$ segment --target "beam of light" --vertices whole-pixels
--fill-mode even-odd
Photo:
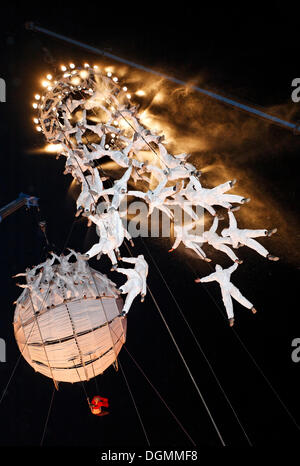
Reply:
[[[300,128],[299,123],[293,123],[282,119],[273,115],[268,114],[257,108],[232,99],[222,95],[194,85],[181,80],[136,63],[92,46],[90,46],[81,42],[56,33],[45,28],[38,26],[33,23],[29,23],[27,27],[32,30],[43,33],[85,49],[98,55],[100,55],[142,71],[160,77],[177,85],[189,88],[206,96],[231,106],[240,110],[242,110],[273,123],[295,131],[300,133]]]
[[[61,153],[63,150],[63,148],[61,144],[47,144],[44,146],[39,148],[31,149],[27,150],[27,153],[34,154],[50,154],[55,155]]]
[[[271,251],[292,262],[300,260],[299,255],[293,228],[299,228],[298,221],[277,202],[273,194],[266,191],[263,181],[258,188],[254,175],[249,178],[246,167],[247,161],[259,160],[270,152],[272,142],[268,135],[268,127],[260,125],[259,120],[247,119],[241,114],[236,112],[229,113],[226,108],[222,108],[213,102],[208,105],[204,105],[200,98],[188,89],[180,87],[174,89],[172,84],[149,75],[145,77],[142,73],[136,71],[130,74],[123,71],[124,79],[128,84],[134,98],[138,85],[143,79],[143,90],[146,95],[141,105],[141,110],[139,114],[141,123],[159,134],[164,134],[171,153],[187,152],[193,154],[189,160],[202,172],[202,182],[206,185],[206,177],[208,173],[210,186],[222,183],[226,179],[238,179],[237,190],[242,189],[245,196],[251,198],[251,209],[247,206],[241,208],[238,214],[243,224],[253,228],[268,228],[277,227],[279,234],[272,237],[272,244],[279,247],[275,251],[273,247]],[[145,151],[144,157],[141,151],[138,156],[154,165],[160,164],[155,154]],[[105,162],[101,164],[105,170],[111,171],[114,178],[118,172],[115,162]],[[284,149],[289,142],[285,139],[276,143],[276,153]],[[89,119],[98,123],[104,120],[98,115],[91,115]],[[119,128],[128,128],[126,122],[120,119]],[[120,76],[119,68],[114,67],[107,67]],[[154,187],[155,179],[151,173],[151,180],[150,189]],[[146,185],[139,181],[136,186],[142,190]],[[255,147],[249,147],[249,140],[256,141]],[[42,149],[35,152],[43,154],[47,151]],[[266,247],[271,249],[269,241],[264,243]],[[286,112],[284,106],[278,110]],[[260,202],[262,198],[266,199],[264,203]],[[237,193],[233,188],[232,194]],[[120,88],[124,87],[121,81]],[[105,64],[101,64],[102,70]],[[172,95],[171,99],[166,97]]]
[[[135,94],[138,96],[145,96],[146,94],[144,90],[138,90]]]
[[[44,149],[45,152],[48,153],[58,154],[62,152],[63,150],[63,148],[61,144],[47,144]]]

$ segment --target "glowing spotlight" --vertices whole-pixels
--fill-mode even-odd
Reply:
[[[112,73],[111,72],[107,72],[107,76],[110,77],[112,76]]]
[[[127,93],[126,96],[128,99],[131,99],[131,94]]]
[[[84,66],[85,68],[89,68],[91,66],[87,63],[85,63]]]
[[[142,90],[138,90],[136,93],[137,96],[144,96],[147,94]]]
[[[70,65],[69,65],[71,69],[74,69],[75,68],[75,64],[74,63],[70,63]]]
[[[73,84],[77,86],[80,84],[80,78],[78,77],[74,77],[74,79],[73,77],[71,81],[72,83]]]
[[[52,75],[51,74],[47,74],[46,78],[49,80],[52,80]]]
[[[118,82],[118,78],[116,77],[114,77],[113,80],[114,82]]]
[[[48,83],[50,82],[45,80],[43,81],[42,82],[42,86],[46,88],[50,83]]]
[[[122,90],[126,92],[128,89],[125,85],[122,89],[124,89]]]
[[[32,105],[34,109],[37,109],[38,108],[38,104],[37,103],[33,103]]]
[[[83,71],[79,71],[81,72],[79,73],[81,78],[84,79],[85,79],[89,76],[89,72],[85,70],[81,70]]]
[[[36,129],[39,133],[40,132],[42,131],[42,128],[39,126],[37,126]]]
[[[38,124],[39,122],[40,121],[36,118],[33,119],[33,120],[35,124]]]
[[[60,144],[48,144],[47,146],[46,144],[45,151],[48,153],[61,153],[63,150],[63,146]]]
[[[64,73],[67,69],[66,66],[62,65],[61,68],[61,69]]]
[[[40,100],[41,96],[38,94],[36,94],[35,97],[36,100]]]

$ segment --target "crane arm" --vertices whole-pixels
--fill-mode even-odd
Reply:
[[[25,193],[20,193],[18,198],[0,209],[0,222],[5,218],[22,207],[25,206],[30,207],[34,206],[38,206],[38,198],[24,194]]]

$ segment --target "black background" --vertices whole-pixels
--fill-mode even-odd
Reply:
[[[59,250],[63,247],[74,218],[75,204],[67,195],[70,178],[62,176],[63,161],[48,155],[37,155],[32,152],[43,145],[42,137],[33,129],[31,101],[36,88],[37,76],[52,67],[47,62],[51,57],[58,63],[64,60],[79,62],[97,58],[78,49],[24,29],[25,21],[32,20],[45,27],[174,76],[188,80],[200,75],[205,77],[205,86],[264,107],[288,106],[295,122],[299,111],[290,99],[292,79],[299,76],[298,43],[299,14],[284,2],[274,2],[269,9],[242,3],[240,7],[208,5],[147,3],[143,5],[102,3],[73,5],[52,3],[43,6],[11,3],[1,8],[1,75],[7,82],[7,102],[1,104],[1,181],[0,197],[2,206],[16,198],[20,191],[40,197],[41,215],[48,221],[48,235]],[[168,255],[169,242],[165,240],[145,240],[183,311],[253,444],[266,447],[295,446],[299,440],[299,430],[281,403],[279,396],[295,420],[299,420],[299,366],[291,361],[291,340],[300,336],[298,295],[299,271],[295,249],[300,232],[293,229],[294,237],[279,238],[276,253],[280,254],[280,243],[285,252],[279,263],[271,263],[254,254],[243,251],[248,267],[241,269],[238,283],[245,295],[253,300],[260,312],[254,318],[237,305],[237,323],[234,331],[227,326],[217,284],[201,287],[192,281],[199,274],[208,274],[206,266],[188,256],[187,261],[179,260],[183,256]],[[142,307],[137,300],[128,316],[127,348],[134,356],[199,447],[220,446],[217,435],[149,295]],[[55,396],[44,441],[44,446],[129,447],[146,446],[145,439],[121,372],[110,368],[98,380],[102,394],[110,399],[111,415],[100,419],[90,414],[81,385],[62,384]],[[5,389],[19,356],[12,329],[13,301],[19,293],[10,276],[38,262],[43,244],[36,222],[36,212],[20,210],[1,223],[1,305],[0,336],[7,341],[7,362],[0,364],[1,392]],[[40,443],[52,393],[52,382],[36,372],[21,358],[0,406],[0,446],[36,446]],[[144,253],[150,264],[149,284],[202,392],[227,445],[235,447],[247,447],[246,439],[209,369],[141,242],[136,240],[136,253]],[[257,179],[294,219],[297,229],[299,193],[299,136],[259,120],[270,143],[266,157],[260,163],[240,160],[240,169]],[[152,446],[191,447],[189,441],[123,349],[120,358]],[[86,229],[84,223],[77,223],[68,245],[81,251]],[[91,381],[86,385],[90,396],[96,393],[95,383]],[[223,113],[229,118],[237,111],[226,107]],[[258,145],[261,139],[254,137],[248,144]],[[212,125],[214,115],[211,109],[209,115]],[[290,239],[293,247],[284,249]],[[102,265],[108,272],[108,262]]]

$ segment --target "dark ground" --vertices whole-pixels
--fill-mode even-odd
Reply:
[[[60,5],[43,14],[41,7],[19,6],[12,2],[2,8],[1,73],[7,84],[7,102],[1,104],[1,175],[0,205],[4,205],[17,197],[20,190],[40,197],[42,216],[47,220],[49,236],[58,249],[62,248],[73,220],[75,204],[65,198],[70,180],[61,175],[62,161],[50,156],[32,155],[30,150],[43,144],[42,137],[33,131],[30,104],[40,69],[47,69],[43,47],[47,47],[58,63],[64,58],[82,61],[94,58],[79,50],[25,30],[23,26],[26,20],[36,20],[40,25],[99,47],[110,49],[116,54],[185,79],[207,72],[211,75],[209,86],[263,106],[290,103],[291,80],[299,75],[298,54],[298,16],[286,7],[284,2],[274,2],[272,9],[265,11],[252,7],[226,8],[208,7],[196,9],[185,4],[178,9],[156,7],[153,3],[145,8],[98,6],[77,9]],[[243,253],[247,260],[247,269],[241,269],[239,284],[260,311],[254,318],[237,305],[237,324],[234,331],[227,326],[217,284],[204,287],[195,285],[189,265],[174,255],[168,255],[165,241],[148,239],[148,245],[221,383],[253,445],[273,449],[281,446],[287,449],[298,445],[300,416],[298,398],[300,365],[291,361],[291,340],[300,336],[298,296],[299,266],[285,258],[278,263],[269,263],[253,253]],[[220,442],[149,295],[142,308],[137,301],[129,314],[127,346],[199,447],[218,446]],[[102,395],[110,398],[111,415],[99,420],[90,414],[80,385],[62,385],[56,394],[44,441],[44,446],[130,447],[147,446],[121,372],[110,368],[99,380]],[[38,262],[43,241],[37,229],[35,212],[22,210],[5,219],[0,226],[2,304],[1,308],[0,335],[7,343],[7,362],[0,364],[0,389],[5,389],[19,356],[13,333],[13,301],[18,293],[11,276]],[[52,393],[52,382],[36,372],[21,358],[0,406],[0,446],[36,446],[40,443]],[[219,388],[150,259],[149,284],[174,334],[227,445],[235,447],[247,447],[247,441]],[[120,358],[140,412],[152,446],[190,448],[190,443],[123,349]],[[280,163],[272,159],[272,150],[262,165],[251,167],[266,184],[273,184],[273,198],[279,197],[281,207],[286,208],[297,218],[299,201],[299,138],[286,130],[269,126],[269,136],[276,146],[284,137],[289,147],[287,161],[283,156]],[[81,250],[86,228],[80,224],[75,227],[68,245]],[[86,385],[90,395],[95,394],[95,383],[91,381]],[[136,250],[147,255],[141,241],[136,240]],[[199,271],[198,261],[189,262],[194,270]],[[279,397],[296,421],[292,420]]]

